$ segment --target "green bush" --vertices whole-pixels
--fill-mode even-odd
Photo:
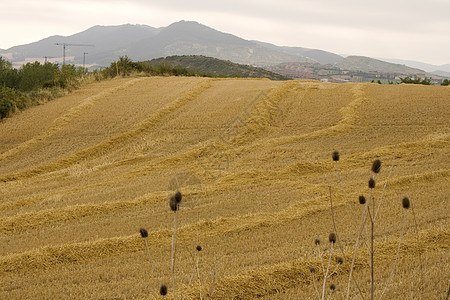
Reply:
[[[17,108],[21,108],[25,106],[27,101],[24,96],[19,93],[14,89],[2,86],[0,86],[0,119],[2,119],[9,116],[10,114],[15,112]]]
[[[429,78],[425,77],[424,79],[418,78],[411,78],[408,76],[409,77],[401,78],[400,79],[402,83],[411,84],[418,84],[427,85],[431,85],[431,78]]]

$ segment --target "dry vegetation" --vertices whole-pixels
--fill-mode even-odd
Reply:
[[[320,237],[325,261],[329,245],[326,240],[333,227],[330,211],[329,185],[331,185],[338,237],[342,247],[334,253],[345,258],[341,269],[327,281],[337,286],[333,299],[344,299],[352,255],[358,227],[340,188],[331,153],[339,149],[341,177],[354,211],[360,217],[363,208],[358,204],[358,195],[366,194],[371,162],[378,157],[383,164],[373,195],[379,198],[396,148],[395,166],[388,183],[375,232],[375,299],[379,298],[389,275],[397,249],[403,214],[401,199],[406,196],[410,198],[418,229],[409,210],[395,276],[383,299],[445,299],[449,285],[450,230],[449,226],[450,130],[450,91],[448,87],[429,86],[358,84],[331,84],[318,82],[154,77],[120,79],[94,83],[52,102],[25,111],[0,122],[0,299],[84,298],[110,299],[159,298],[160,284],[166,284],[171,298],[171,248],[174,218],[167,199],[178,189],[183,193],[183,201],[178,212],[176,275],[179,298],[214,298],[316,299],[309,266],[321,267],[313,239]],[[360,247],[354,272],[365,299],[369,299],[370,281],[367,248]],[[150,254],[139,232],[140,227],[148,230],[147,244]],[[197,254],[196,245],[202,245],[202,251]],[[358,295],[353,286],[352,299]]]

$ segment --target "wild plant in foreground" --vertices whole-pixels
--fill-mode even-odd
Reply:
[[[358,203],[364,206],[362,213],[361,220],[357,234],[352,261],[350,268],[347,290],[347,294],[346,299],[349,299],[351,284],[352,280],[354,280],[357,288],[362,296],[363,296],[357,282],[353,277],[353,271],[355,263],[356,255],[359,246],[363,231],[366,232],[367,241],[364,241],[368,247],[370,259],[370,291],[371,299],[374,300],[375,288],[375,282],[374,273],[375,269],[374,260],[374,232],[376,223],[376,219],[380,210],[381,204],[383,200],[383,196],[389,179],[392,173],[396,155],[396,148],[395,148],[390,171],[382,190],[381,195],[377,204],[373,191],[376,186],[376,176],[381,170],[382,163],[380,159],[375,159],[372,164],[371,169],[372,174],[368,181],[368,189],[369,187],[367,198],[363,195],[358,196]],[[410,200],[405,196],[402,201],[402,205],[404,209],[403,219],[397,252],[393,266],[388,279],[380,297],[381,300],[390,283],[393,277],[397,263],[401,244],[406,224],[406,211],[410,206]],[[333,203],[331,196],[331,185],[330,187],[330,199],[331,211],[334,229],[337,233],[336,225],[334,219]],[[332,159],[336,162],[336,166],[340,156],[338,151],[334,151],[332,154]],[[336,167],[337,170],[339,183],[344,191],[344,195],[347,201],[347,194],[344,189],[341,180],[338,167]],[[355,216],[353,209],[351,210],[352,215]],[[367,224],[370,225],[370,233]]]
[[[140,228],[139,232],[140,232],[142,238],[144,239],[150,262],[152,270],[152,274],[154,271],[154,269],[152,260],[150,252],[147,241],[148,233],[148,231],[144,228]]]
[[[313,279],[313,284],[317,295],[319,300],[321,299],[324,300],[325,298],[325,290],[327,279],[336,274],[340,266],[344,261],[343,257],[336,257],[336,265],[333,271],[331,273],[330,270],[331,264],[333,251],[333,247],[336,242],[336,234],[331,232],[328,239],[330,243],[329,257],[326,269],[325,268],[320,248],[320,238],[315,238],[314,243],[317,247],[319,259],[321,263],[322,269],[323,278],[322,289],[322,293],[320,293],[317,287],[315,276],[316,271],[315,267],[311,266],[310,269]],[[335,285],[333,283],[333,288],[328,298],[330,298],[335,289]]]
[[[202,251],[202,247],[199,245],[197,246],[196,247],[196,254],[195,259],[193,272],[192,273],[186,290],[186,294],[188,292],[193,279],[196,274],[199,283],[199,287],[200,299],[202,299],[201,284],[199,268],[199,262],[200,252]],[[183,298],[183,299],[187,296],[185,295]]]
[[[376,212],[375,209],[376,205],[375,201],[375,197],[373,195],[373,190],[376,186],[375,176],[380,172],[381,168],[381,160],[377,159],[372,163],[371,171],[373,173],[368,182],[368,186],[369,190],[368,195],[368,202],[363,195],[360,195],[358,199],[360,204],[364,206],[361,225],[356,241],[350,272],[348,284],[347,289],[347,299],[349,298],[352,276],[356,255],[357,250],[359,245],[359,240],[364,229],[365,229],[367,234],[366,220],[368,216],[370,226],[370,238],[367,233],[368,239],[368,244],[370,260],[370,270],[371,276],[370,280],[371,284],[370,292],[371,298],[373,300],[375,288],[374,269],[374,239],[375,217]],[[370,203],[372,207],[372,211],[370,207]],[[382,199],[380,197],[380,204]]]
[[[181,192],[177,191],[174,195],[170,197],[169,201],[169,205],[171,209],[174,213],[174,231],[172,237],[172,245],[171,262],[172,282],[173,294],[173,298],[176,299],[175,272],[175,254],[176,246],[177,224],[177,214],[182,198],[182,196]]]

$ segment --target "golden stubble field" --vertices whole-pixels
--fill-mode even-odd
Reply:
[[[89,84],[67,96],[20,113],[0,122],[0,299],[158,299],[160,285],[166,284],[172,298],[171,251],[174,216],[167,199],[178,189],[184,194],[179,213],[175,270],[178,299],[317,299],[309,268],[314,265],[321,292],[322,269],[314,239],[321,238],[321,253],[326,265],[330,248],[327,235],[334,230],[330,205],[330,185],[338,239],[332,257],[344,256],[344,264],[327,280],[326,297],[329,283],[337,284],[332,299],[345,299],[350,268],[363,208],[358,202],[359,194],[368,197],[371,162],[378,157],[382,162],[381,172],[376,175],[376,186],[372,193],[378,204],[382,193],[383,197],[374,230],[374,262],[375,298],[392,299],[445,299],[449,288],[450,272],[449,184],[450,172],[450,88],[437,86],[357,84],[335,84],[306,81],[275,82],[267,80],[146,77],[117,79]],[[355,260],[354,277],[360,291],[352,282],[350,299],[370,299],[370,273],[367,240],[365,232]],[[398,260],[394,265],[405,212],[400,203],[405,195],[410,199],[412,208],[407,211]],[[151,262],[139,232],[140,227],[147,228]],[[339,168],[343,191],[331,155],[334,150],[340,150]],[[396,268],[388,285],[393,264]],[[203,247],[197,255],[196,245]],[[193,272],[198,258],[198,269]]]

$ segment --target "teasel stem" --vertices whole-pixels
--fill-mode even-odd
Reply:
[[[174,232],[172,236],[172,245],[171,262],[172,282],[174,299],[176,299],[176,294],[175,275],[175,255],[176,245],[177,225],[177,211],[174,211]]]
[[[334,215],[333,203],[332,196],[332,186],[330,185],[329,184],[330,201],[330,206],[332,219],[333,227],[334,231],[337,237],[337,230]],[[339,249],[340,247],[341,252],[343,252],[342,248],[339,242],[338,244]],[[337,240],[338,242],[338,237]]]
[[[330,239],[330,251],[328,263],[326,273],[324,275],[324,279],[322,293],[322,300],[324,300],[325,294],[325,288],[328,274],[330,265],[331,264],[331,260],[333,249],[333,244],[336,242],[332,242]],[[330,235],[331,237],[331,234]]]
[[[374,222],[372,217],[370,213],[370,208],[368,211],[370,217],[371,225],[371,239],[370,258],[371,278],[371,300],[375,299],[374,298]]]
[[[337,264],[335,268],[328,276],[329,279],[332,275],[337,274],[337,271],[342,263],[343,263],[343,258],[341,257],[339,257],[337,261]]]
[[[351,205],[351,204],[348,199],[347,193],[344,187],[342,182],[339,168],[338,163],[338,161],[335,161],[335,164],[337,172],[338,177],[338,181],[342,190],[344,194],[344,196],[352,214],[354,220],[356,220],[356,216]]]
[[[367,201],[364,205],[362,220],[359,232],[355,243],[355,247],[351,264],[349,277],[347,290],[347,294],[346,298],[347,300],[349,299],[351,283],[353,272],[356,256],[357,250],[359,246],[359,242],[362,232],[365,227],[366,219],[367,217],[368,203]]]
[[[199,255],[202,248],[199,246],[197,246],[197,252],[195,257],[194,268],[190,278],[188,284],[186,291],[186,294],[187,294],[193,279],[196,274],[196,270],[197,272],[197,277],[199,281],[200,291],[200,299],[202,299],[201,290],[200,278],[199,269]],[[186,295],[182,298],[185,299],[186,297]]]
[[[323,263],[323,259],[321,254],[320,245],[320,239],[317,238],[315,241],[316,246],[317,245],[319,260],[320,259],[322,268],[322,272],[324,275],[325,271],[324,265]]]
[[[387,186],[389,180],[393,170],[395,163],[396,156],[397,144],[396,144],[394,148],[394,151],[391,165],[389,173],[382,190],[379,203],[376,211],[374,217],[374,223],[377,217],[383,200],[383,196]]]
[[[150,251],[148,245],[147,239],[148,235],[148,231],[144,228],[140,228],[139,232],[140,232],[141,237],[144,239],[148,255],[152,270],[152,273],[154,273],[154,267],[153,262],[152,260]]]
[[[401,245],[404,234],[404,232],[406,225],[406,214],[407,208],[405,208],[403,214],[403,219],[401,231],[397,250],[396,255],[394,262],[393,267],[390,273],[389,277],[387,281],[380,297],[380,300],[382,299],[382,298],[393,278],[397,264],[400,250]]]
[[[152,273],[154,273],[154,267],[150,252],[148,245],[148,243],[146,239],[144,239],[146,246],[146,248],[148,253],[150,264],[151,262]]]
[[[329,186],[330,200],[330,204],[332,219],[334,231],[336,234],[337,236],[337,229],[335,221],[333,204],[332,195],[332,187],[330,184]],[[355,277],[353,279],[358,290],[362,297],[363,297],[363,295],[358,282]],[[337,239],[338,243],[339,250],[341,251],[341,255],[345,256],[344,255],[344,252],[339,239]],[[322,260],[322,264],[323,272],[324,272],[323,262]],[[336,272],[338,265],[332,274]],[[319,250],[319,257],[320,255],[320,248]],[[319,298],[320,300],[320,296],[319,294]],[[355,217],[354,220],[356,220]]]
[[[198,261],[197,259],[197,263],[196,267],[197,271],[197,275],[199,283],[199,291],[200,299],[202,299],[202,291],[201,282],[199,270]]]
[[[331,284],[330,287],[330,293],[327,299],[331,299],[332,295],[333,294],[335,289],[336,289],[336,286],[333,284]]]
[[[313,280],[313,284],[319,300],[320,300],[320,294],[317,287],[315,279],[315,269],[314,267],[310,267],[310,270],[312,274]]]
[[[419,244],[419,235],[418,226],[416,220],[414,207],[411,202],[411,209],[413,217],[416,234],[416,239]],[[419,250],[419,264],[421,276],[421,285],[419,286],[423,286],[424,279],[423,276],[422,260],[421,256],[421,252]],[[450,292],[450,289],[449,290]],[[447,297],[448,299],[448,296]]]
[[[176,246],[177,224],[177,214],[182,199],[182,195],[181,192],[177,191],[174,195],[169,198],[169,205],[171,209],[174,213],[174,232],[172,236],[172,244],[171,265],[172,277],[173,295],[173,299],[177,300],[176,299],[176,295],[175,276],[175,252]]]
[[[369,218],[369,222],[373,222],[372,216],[370,213],[370,207],[369,202],[372,201],[372,205],[374,205],[372,193],[373,188],[369,188],[368,197],[368,199],[366,203],[367,207],[367,210]],[[370,245],[370,238],[367,226],[366,227],[366,222],[364,222],[364,227],[366,235],[366,240],[365,238],[364,242],[366,245],[369,253],[369,255],[371,250]],[[371,179],[375,179],[375,174],[374,174]]]

